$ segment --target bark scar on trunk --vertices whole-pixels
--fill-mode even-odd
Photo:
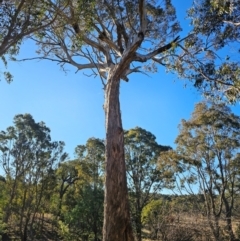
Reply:
[[[124,130],[120,127],[118,127],[118,132],[120,135],[123,131]]]

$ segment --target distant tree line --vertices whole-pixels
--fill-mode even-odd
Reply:
[[[234,241],[239,239],[240,231],[240,192],[240,117],[233,114],[225,104],[219,104],[202,102],[196,105],[192,117],[188,120],[182,120],[179,128],[180,132],[176,140],[176,149],[158,144],[153,134],[139,127],[124,132],[125,142],[125,153],[131,220],[136,240],[140,241],[145,238],[164,241],[226,240]],[[105,158],[105,143],[103,139],[93,138],[88,139],[85,145],[78,145],[75,150],[75,159],[71,161],[64,151],[64,142],[51,141],[50,130],[43,122],[37,123],[30,114],[15,115],[13,125],[0,132],[0,161],[3,174],[0,179],[0,233],[3,240],[19,240],[23,241],[32,240],[90,240],[97,241],[102,240],[102,234],[104,199]]]

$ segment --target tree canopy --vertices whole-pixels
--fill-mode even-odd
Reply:
[[[113,69],[120,71],[117,76],[122,79],[128,81],[129,75],[135,72],[145,73],[150,72],[156,72],[159,65],[178,74],[182,78],[192,81],[195,86],[208,96],[214,97],[225,96],[229,101],[234,102],[239,98],[239,58],[237,45],[239,38],[239,6],[238,1],[222,2],[206,0],[193,1],[192,7],[187,11],[187,17],[190,21],[192,28],[185,36],[179,37],[182,29],[176,17],[176,12],[173,4],[169,1],[156,2],[152,1],[102,1],[98,2],[92,1],[75,1],[69,4],[62,10],[57,9],[60,13],[57,21],[41,31],[33,38],[39,46],[40,59],[47,59],[58,62],[63,67],[68,64],[74,65],[77,71],[87,69],[92,70],[91,76],[100,76],[104,87]],[[231,56],[228,54],[231,47]]]

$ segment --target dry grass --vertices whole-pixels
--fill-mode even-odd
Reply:
[[[186,214],[176,215],[171,220],[171,222],[166,223],[160,227],[158,232],[158,236],[151,240],[151,231],[147,229],[143,229],[143,235],[144,237],[143,241],[150,241],[154,240],[165,241],[211,241],[213,240],[212,236],[212,232],[209,226],[207,217],[197,214],[190,214],[184,213]],[[225,220],[223,218],[220,222],[221,230],[223,236],[227,238],[228,234],[225,228],[226,224]],[[233,230],[235,234],[237,230],[240,226],[240,218],[235,218],[232,222]]]

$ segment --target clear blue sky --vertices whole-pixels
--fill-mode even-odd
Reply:
[[[8,70],[14,75],[14,80],[11,84],[7,84],[3,79],[0,83],[0,109],[1,113],[0,130],[4,130],[12,124],[13,117],[18,114],[30,113],[37,122],[44,121],[51,130],[52,140],[61,140],[65,142],[66,146],[65,150],[73,157],[74,149],[78,144],[84,144],[89,137],[105,138],[105,133],[103,103],[103,90],[100,80],[84,76],[81,71],[75,74],[75,69],[69,66],[69,72],[65,73],[55,63],[47,61],[29,61],[27,62],[9,62]],[[175,75],[166,74],[164,68],[160,67],[159,72],[148,77],[140,74],[131,75],[128,84],[122,81],[121,88],[121,105],[123,125],[124,129],[129,129],[138,126],[143,128],[153,133],[157,138],[158,144],[174,146],[174,141],[178,133],[178,125],[182,118],[188,119],[193,109],[195,104],[201,100],[200,96],[194,88],[189,85],[184,89],[184,85],[187,81],[177,79]],[[21,50],[20,57],[30,57],[34,56],[34,46],[26,41]],[[175,0],[178,14],[183,22],[184,12],[186,8],[192,1],[179,1]],[[234,109],[235,113],[240,115],[239,103]],[[183,28],[188,29],[188,25],[184,23]],[[1,64],[0,69],[3,73],[3,67]]]

